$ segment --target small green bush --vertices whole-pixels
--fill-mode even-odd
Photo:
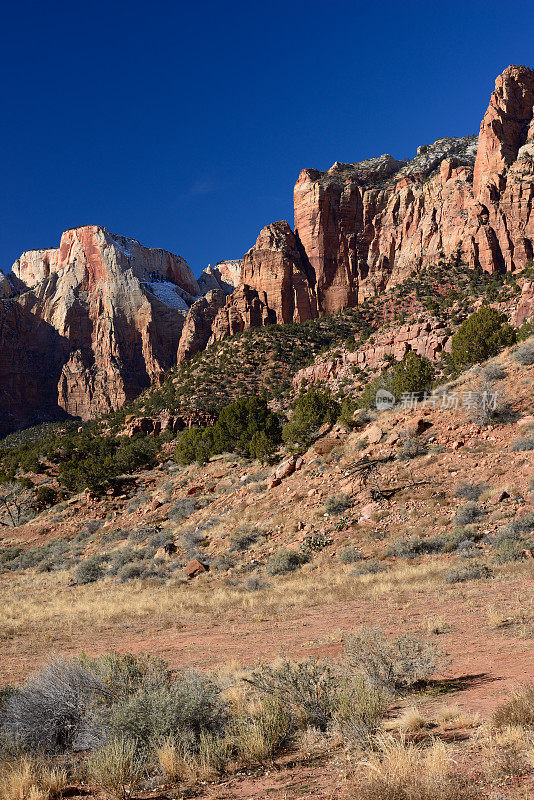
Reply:
[[[482,493],[488,489],[486,485],[470,483],[468,482],[461,482],[455,489],[455,497],[458,499],[462,499],[470,501],[477,501]]]
[[[346,545],[341,551],[338,556],[339,561],[343,564],[351,564],[359,561],[363,559],[363,556],[360,549],[355,547],[352,545]]]
[[[74,579],[77,584],[83,585],[97,581],[102,578],[105,572],[105,562],[101,555],[96,554],[85,559],[78,564],[74,572]]]
[[[452,339],[451,355],[455,366],[459,369],[484,361],[496,355],[505,347],[513,344],[516,339],[515,331],[508,323],[504,314],[491,307],[483,306],[464,321]]]
[[[459,525],[467,525],[476,522],[485,513],[483,509],[474,502],[467,502],[458,509],[454,517],[454,521]]]
[[[288,423],[283,427],[282,434],[283,441],[287,444],[304,446],[310,443],[321,426],[326,423],[334,423],[340,414],[340,406],[332,397],[328,390],[321,391],[313,387],[306,392],[301,393],[294,403],[291,417]]]
[[[488,579],[494,576],[490,568],[484,564],[471,564],[467,566],[452,569],[446,572],[444,578],[447,583],[461,583],[471,580]]]

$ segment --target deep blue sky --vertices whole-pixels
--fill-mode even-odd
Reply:
[[[196,274],[209,262],[241,256],[267,222],[285,218],[293,224],[292,189],[301,167],[328,168],[335,160],[354,161],[388,152],[400,158],[414,155],[417,146],[443,136],[477,132],[497,74],[510,63],[534,64],[534,2],[518,0],[387,2],[301,1],[195,3],[128,0],[84,3],[50,2],[4,3],[1,20],[2,103],[3,121],[0,131],[0,268],[8,269],[22,250],[57,245],[62,229],[95,222],[149,245],[165,247],[186,257]]]

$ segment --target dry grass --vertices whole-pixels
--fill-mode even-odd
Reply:
[[[354,779],[352,790],[349,794],[350,800],[473,800],[478,794],[455,774],[455,765],[449,750],[442,742],[434,742],[426,749],[391,736],[384,736],[377,741],[377,751],[359,763],[360,774]]]
[[[423,591],[441,584],[447,565],[436,561],[415,565],[408,565],[386,572],[356,576],[349,567],[311,571],[308,564],[296,574],[278,578],[268,589],[250,593],[229,585],[213,576],[203,577],[190,584],[156,586],[139,582],[132,584],[120,584],[102,581],[82,586],[69,586],[69,575],[62,573],[47,574],[21,573],[0,576],[0,639],[7,640],[17,637],[31,638],[33,643],[76,642],[81,632],[106,633],[119,628],[123,631],[142,629],[150,622],[150,627],[176,628],[186,624],[193,613],[208,614],[211,620],[224,618],[231,612],[263,616],[305,606],[326,605],[357,598],[376,598],[402,590],[408,592]]]
[[[534,684],[530,684],[512,694],[508,700],[496,710],[492,718],[492,724],[497,729],[512,727],[520,727],[534,732]]]
[[[0,776],[0,797],[4,800],[51,800],[60,796],[67,784],[67,776],[64,770],[41,764],[27,756],[18,760],[5,762],[1,767]]]
[[[384,727],[388,730],[396,730],[403,733],[419,731],[423,729],[427,726],[428,722],[419,710],[415,707],[411,707],[404,710],[399,716],[394,719],[389,721]]]

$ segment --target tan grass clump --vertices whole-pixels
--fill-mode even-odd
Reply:
[[[0,797],[4,800],[51,800],[60,796],[67,784],[67,776],[65,770],[40,764],[35,760],[29,757],[25,757],[12,761],[8,761],[3,764],[0,771]]]
[[[377,740],[377,752],[359,764],[363,774],[355,778],[353,789],[349,796],[353,800],[475,800],[477,793],[455,774],[453,761],[446,746],[441,742],[435,742],[429,747],[425,749],[392,736],[385,736]]]

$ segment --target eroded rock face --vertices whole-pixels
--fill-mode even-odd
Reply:
[[[315,273],[318,305],[321,313],[337,311],[402,280],[422,265],[453,256],[460,251],[468,264],[490,272],[521,269],[533,254],[534,220],[532,209],[534,194],[534,72],[524,67],[509,67],[498,79],[481,126],[478,143],[471,138],[437,140],[433,145],[420,148],[415,159],[405,165],[387,156],[352,165],[336,163],[327,173],[307,169],[302,171],[295,187],[295,229]]]
[[[189,309],[201,291],[186,262],[180,257],[163,250],[143,247],[135,240],[112,234],[104,227],[87,226],[64,232],[58,250],[32,251],[24,254],[13,266],[14,278],[25,284],[25,291],[10,301],[13,308],[1,310],[4,321],[22,314],[29,324],[19,328],[18,348],[32,352],[32,320],[43,325],[61,344],[52,360],[54,383],[46,382],[40,396],[42,405],[54,406],[71,415],[86,419],[115,409],[136,395],[175,363],[181,333]],[[13,362],[10,381],[12,397],[32,397],[31,379],[23,365]],[[4,394],[4,406],[9,413],[12,401]],[[5,338],[0,337],[2,352],[6,346]],[[9,337],[9,331],[4,327],[4,337]]]
[[[205,297],[201,298],[194,303],[188,313],[181,335],[177,357],[178,363],[189,359],[198,352],[206,348],[212,333],[212,326],[215,318],[220,309],[225,305],[226,295],[222,290],[216,289],[207,293]]]
[[[294,189],[295,235],[285,223],[275,223],[263,229],[254,247],[244,256],[240,286],[215,320],[213,336],[214,340],[258,323],[301,321],[355,306],[366,297],[373,296],[408,277],[424,265],[459,256],[469,265],[491,272],[522,269],[534,253],[534,72],[526,67],[511,66],[499,76],[478,137],[445,138],[419,148],[415,158],[407,163],[385,155],[354,164],[336,163],[326,172],[309,169],[302,170]],[[246,306],[247,295],[254,306]]]
[[[213,341],[260,324],[286,324],[290,322],[302,322],[318,317],[313,276],[297,238],[285,220],[267,225],[260,233],[255,244],[244,256],[241,271],[241,282],[217,316],[213,328]]]

